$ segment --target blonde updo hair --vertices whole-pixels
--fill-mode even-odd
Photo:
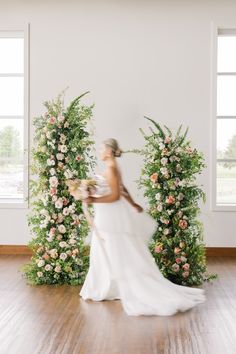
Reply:
[[[111,148],[114,156],[116,157],[120,157],[121,156],[123,151],[120,148],[117,140],[113,138],[110,138],[105,140],[104,139],[103,144],[106,146]]]

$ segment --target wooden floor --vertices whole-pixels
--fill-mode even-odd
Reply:
[[[236,352],[236,258],[216,257],[209,258],[208,269],[219,274],[219,279],[212,284],[205,284],[207,301],[188,311],[171,317],[147,316],[127,316],[123,310],[119,300],[96,302],[82,300],[78,295],[80,287],[64,286],[57,287],[49,286],[31,286],[27,285],[19,270],[20,265],[28,261],[29,256],[11,256],[1,255],[0,260],[0,354],[34,354],[38,353],[47,354],[83,354],[152,354],[157,353],[180,354],[232,354]]]

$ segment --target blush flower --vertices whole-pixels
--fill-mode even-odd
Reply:
[[[158,177],[158,173],[154,173],[150,176],[150,180],[154,183],[157,181]]]
[[[50,123],[48,124],[52,124],[52,125],[56,123],[56,119],[53,115],[52,117],[50,117],[48,122]]]
[[[168,136],[166,136],[164,142],[165,144],[169,144],[171,142],[171,138]]]
[[[174,204],[175,202],[175,197],[171,195],[166,198],[166,203],[169,204]]]
[[[177,254],[182,250],[178,247],[175,247],[174,252],[176,254]]]
[[[186,271],[188,271],[190,267],[191,266],[187,263],[186,263],[181,267]]]
[[[188,224],[186,220],[182,219],[179,221],[179,227],[184,230],[185,229],[188,227]]]
[[[162,249],[163,249],[162,245],[156,245],[155,250],[154,248],[155,253],[161,253]]]

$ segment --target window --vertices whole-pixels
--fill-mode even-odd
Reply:
[[[28,185],[27,168],[27,157],[25,153],[27,150],[27,142],[28,138],[27,133],[27,79],[26,50],[26,45],[25,30],[12,30],[6,31],[0,29],[0,207],[27,207],[26,201]]]

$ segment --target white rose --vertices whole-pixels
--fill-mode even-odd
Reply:
[[[60,259],[64,260],[63,261],[68,257],[66,253],[61,253],[60,255]]]
[[[54,166],[55,164],[55,160],[51,159],[47,159],[47,165],[50,166]]]
[[[61,271],[61,266],[59,265],[57,266],[56,266],[54,270],[56,271],[54,272],[60,273]]]
[[[66,145],[59,145],[58,149],[62,152],[64,153],[68,152],[66,151],[68,150]]]
[[[58,180],[56,176],[53,176],[49,178],[49,182],[51,187],[57,187],[58,183]]]
[[[55,206],[57,209],[61,209],[63,206],[63,202],[62,198],[60,198],[55,202]]]
[[[48,264],[45,266],[45,270],[48,271],[52,270],[52,266],[49,264]]]
[[[64,154],[60,153],[58,153],[56,154],[57,160],[63,160],[64,158]]]
[[[59,224],[58,229],[60,233],[65,233],[66,231],[66,229],[64,225],[60,225]]]
[[[43,267],[45,265],[45,261],[43,260],[38,260],[37,264],[39,268],[40,267]]]
[[[162,167],[161,169],[160,167],[160,171],[163,175],[167,175],[168,173],[168,169],[166,167]]]
[[[165,166],[168,162],[168,158],[164,157],[161,159],[161,164]]]
[[[58,257],[58,254],[56,249],[51,249],[49,252],[50,256],[54,259]]]
[[[69,213],[74,214],[75,212],[75,206],[71,205],[68,207]]]
[[[76,244],[77,241],[73,238],[72,237],[69,241],[70,244],[72,245]]]
[[[68,246],[68,245],[65,241],[61,241],[59,244],[60,247],[63,248]]]
[[[39,271],[38,273],[37,271],[37,276],[39,277],[43,277],[43,273]]]
[[[169,233],[169,229],[164,229],[163,233],[164,235],[168,235]]]
[[[56,273],[60,273],[61,271],[61,266],[56,266],[55,269],[54,269]]]
[[[68,208],[67,207],[63,209],[63,215],[67,216],[67,214],[68,216],[70,212]]]

